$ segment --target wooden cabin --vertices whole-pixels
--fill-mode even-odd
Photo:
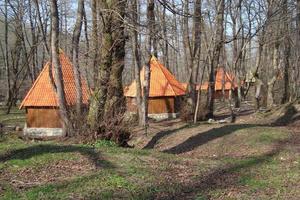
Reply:
[[[149,117],[157,118],[161,118],[174,117],[178,111],[176,107],[177,102],[179,97],[185,95],[185,90],[179,81],[177,81],[175,77],[171,73],[168,69],[153,56],[150,62],[150,87],[149,94],[148,111]],[[129,86],[125,87],[124,95],[126,96],[127,104],[127,110],[130,112],[136,112],[137,107],[136,100],[136,81],[134,80]],[[141,81],[141,85],[144,81],[145,67],[143,67],[140,73]]]
[[[222,93],[223,87],[223,83],[224,85],[225,98],[229,99],[231,91],[232,92],[236,92],[238,86],[234,75],[229,73],[230,72],[225,72],[223,67],[219,67],[215,72],[215,92],[214,94],[216,99],[221,99],[223,96],[223,91]],[[200,86],[200,84],[197,84],[196,89],[198,91],[200,87],[201,89],[202,91],[207,92],[208,90],[208,81],[206,81]],[[187,83],[181,83],[186,90],[187,88]]]
[[[226,71],[225,71],[223,67],[219,67],[216,69],[215,76],[215,91],[214,96],[216,99],[220,99],[223,98],[223,86],[224,88],[224,96],[227,100],[230,96],[232,91],[233,92],[236,92],[238,87],[235,76],[232,74]],[[202,84],[200,88],[204,91],[208,91],[208,81]]]
[[[57,95],[52,84],[50,79],[49,72],[51,72],[54,80],[54,73],[53,69],[49,69],[50,67],[52,68],[51,63],[47,62],[39,75],[25,97],[20,106],[20,109],[26,109],[26,122],[24,130],[24,135],[30,135],[35,137],[54,136],[61,136],[62,132],[62,127],[57,98]],[[59,57],[62,69],[65,96],[67,104],[67,106],[74,106],[76,103],[76,90],[73,67],[72,64],[64,52],[60,51]],[[82,85],[83,100],[83,104],[88,105],[89,92],[88,87],[85,80],[82,77],[81,81]]]

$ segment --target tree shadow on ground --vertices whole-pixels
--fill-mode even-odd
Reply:
[[[186,128],[190,126],[187,124],[185,125],[184,125],[178,128],[164,131],[159,132],[153,137],[152,138],[143,148],[144,149],[150,149],[154,148],[156,144],[157,144],[159,140],[178,131]]]
[[[52,153],[68,153],[77,152],[84,156],[86,156],[95,166],[97,168],[105,167],[106,168],[113,168],[113,165],[109,162],[103,159],[99,152],[97,152],[94,148],[90,147],[83,146],[67,145],[58,145],[44,144],[40,144],[42,145],[37,145],[24,148],[10,151],[6,153],[3,155],[0,154],[0,163],[8,161],[14,159],[26,160],[35,156]]]
[[[216,169],[210,173],[198,177],[194,184],[187,185],[183,187],[181,191],[173,196],[174,198],[169,199],[180,199],[190,197],[194,197],[200,194],[205,195],[209,198],[208,194],[211,190],[215,190],[231,188],[235,188],[241,185],[241,176],[240,174],[242,170],[244,171],[253,167],[262,165],[270,162],[282,151],[287,147],[290,148],[291,146],[296,147],[298,144],[293,141],[299,140],[300,136],[297,136],[298,140],[293,136],[285,140],[280,140],[275,143],[272,150],[264,154],[258,156],[250,157],[240,160],[234,162],[238,164],[230,164],[224,167]],[[184,194],[184,196],[181,195]]]
[[[300,120],[300,115],[298,111],[297,110],[294,105],[288,105],[283,116],[282,116],[272,123],[273,126],[284,126],[294,123],[296,121]]]
[[[196,135],[189,138],[185,141],[169,149],[163,151],[163,152],[175,154],[179,154],[191,151],[200,146],[210,141],[230,134],[241,129],[255,127],[259,126],[261,125],[253,124],[229,124],[231,125],[226,125],[219,128],[213,128],[207,131],[199,133]]]
[[[167,179],[163,182],[153,184],[145,186],[141,185],[133,194],[127,191],[118,193],[117,191],[112,194],[113,198],[117,199],[124,195],[129,195],[133,199],[145,199],[145,195],[149,199],[179,200],[180,199],[196,199],[200,194],[203,199],[213,199],[217,197],[210,197],[210,192],[234,188],[235,191],[239,191],[239,186],[243,186],[241,182],[242,174],[249,169],[263,165],[272,162],[277,155],[287,147],[290,147],[295,139],[288,139],[275,142],[272,150],[262,155],[244,158],[235,160],[221,167],[218,166],[205,174],[200,174],[196,177],[191,175],[190,180],[185,183],[177,182],[176,175],[171,179]],[[90,193],[86,198],[89,199],[100,199],[101,194],[106,192],[103,191]],[[169,189],[175,185],[177,189]],[[225,196],[227,191],[222,191]],[[245,189],[252,189],[243,187]],[[240,192],[244,192],[241,189]]]

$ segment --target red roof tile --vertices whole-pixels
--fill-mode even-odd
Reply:
[[[24,99],[20,106],[20,109],[24,107],[58,107],[57,97],[53,87],[52,86],[50,81],[49,72],[50,62],[47,62],[40,74],[27,94]],[[76,101],[76,88],[75,84],[74,73],[72,64],[66,55],[61,51],[59,56],[62,69],[63,78],[65,95],[66,99],[68,105],[75,105]],[[82,84],[83,102],[84,104],[88,104],[89,92],[86,82],[83,78],[81,80]],[[52,72],[54,77],[53,70]]]

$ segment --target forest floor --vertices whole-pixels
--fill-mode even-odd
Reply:
[[[200,199],[300,199],[300,104],[290,104],[259,113],[255,113],[247,106],[243,106],[238,115],[236,123],[212,124],[201,122],[195,125],[183,122],[178,119],[151,123],[147,135],[137,128],[132,129],[133,135],[130,142],[135,148],[120,148],[107,141],[100,141],[93,145],[72,144],[56,141],[22,141],[13,130],[0,135],[0,199]],[[24,114],[15,109],[11,115],[5,115],[1,109],[0,114],[0,122],[7,126],[18,125],[24,122]],[[219,118],[225,117],[227,113],[218,112]]]

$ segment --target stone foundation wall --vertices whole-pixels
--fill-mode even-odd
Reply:
[[[156,120],[172,119],[176,118],[178,117],[178,113],[161,113],[157,114],[148,114],[148,117]]]
[[[55,137],[61,137],[63,136],[63,132],[61,128],[29,128],[25,127],[23,131],[24,136],[26,136],[32,138],[38,138]]]
[[[170,119],[174,119],[178,117],[179,115],[179,113],[161,113],[157,114],[148,114],[148,117],[155,120],[161,120]],[[125,118],[129,119],[133,117],[133,118],[137,117],[135,112],[126,112],[125,114]]]

